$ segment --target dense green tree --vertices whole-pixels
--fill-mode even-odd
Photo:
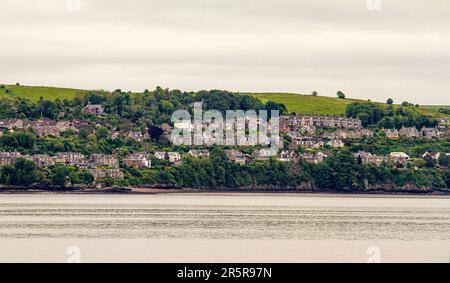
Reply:
[[[436,160],[431,157],[426,157],[424,158],[426,166],[427,167],[432,168],[436,166]]]
[[[362,120],[363,126],[366,126],[378,123],[382,119],[384,115],[383,110],[374,103],[370,102],[357,102],[351,104],[347,106],[346,111],[346,115],[349,117],[358,118]]]
[[[378,122],[378,126],[379,128],[392,129],[395,127],[394,120],[393,121],[392,117],[384,117]]]
[[[52,184],[57,186],[64,187],[65,187],[68,180],[69,175],[70,171],[68,167],[61,165],[57,165],[53,166],[50,171],[50,179]]]
[[[346,97],[346,96],[342,91],[338,91],[337,93],[337,97],[340,99],[345,99]]]
[[[450,165],[450,155],[449,157],[446,153],[442,153],[439,158],[438,162],[440,166],[445,167],[449,167]]]
[[[285,114],[287,113],[287,109],[284,104],[280,103],[277,103],[272,101],[268,101],[265,106],[265,108],[268,112],[269,110],[268,116],[269,114],[270,116],[270,111],[274,110],[278,110],[280,115]]]
[[[57,105],[52,101],[45,100],[41,99],[38,103],[38,108],[40,112],[40,116],[52,119],[55,119],[57,115]]]
[[[403,126],[408,127],[415,127],[419,129],[423,127],[433,127],[437,125],[435,120],[403,107],[395,109],[389,106],[385,109],[381,107],[381,106],[371,102],[356,102],[348,105],[346,109],[346,113],[347,117],[360,118],[362,121],[364,126],[376,125],[381,128],[395,128],[399,129]]]
[[[327,189],[334,189],[334,182],[333,177],[334,173],[330,166],[326,163],[321,163],[316,166],[314,166],[313,172],[313,176],[315,184],[318,188]]]
[[[33,134],[29,132],[18,132],[14,134],[16,141],[17,139],[17,144],[18,146],[26,149],[29,149],[33,148],[34,145],[36,140],[36,136]]]
[[[6,134],[0,137],[0,143],[2,147],[7,148],[16,148],[18,145],[17,139],[12,135],[10,134]]]
[[[335,183],[336,190],[350,190],[355,188],[357,169],[357,162],[352,153],[346,150],[344,150],[327,159],[326,162],[330,167],[333,171],[333,175]]]
[[[18,158],[14,166],[15,171],[13,175],[11,176],[12,178],[11,183],[12,185],[27,186],[31,185],[38,181],[40,179],[39,172],[36,167],[34,163],[30,161],[23,158]]]
[[[148,128],[148,132],[150,136],[151,139],[156,142],[160,139],[164,132],[163,129],[157,126],[153,125],[149,125]]]
[[[5,185],[16,185],[17,175],[15,167],[7,165],[0,168],[0,182]]]
[[[96,130],[96,135],[97,139],[107,139],[109,132],[109,130],[105,127],[98,127]]]
[[[443,177],[444,177],[444,181],[446,182],[447,188],[450,188],[450,170],[446,170]]]
[[[72,184],[83,184],[88,185],[93,183],[94,182],[94,178],[91,173],[90,173],[86,171],[71,171],[69,174],[69,180],[70,180]]]

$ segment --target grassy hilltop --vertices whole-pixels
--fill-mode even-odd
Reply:
[[[359,100],[347,99],[342,99],[320,96],[303,95],[299,94],[291,93],[249,93],[249,95],[256,97],[265,103],[270,100],[276,102],[283,103],[287,107],[290,112],[294,112],[299,114],[330,115],[336,115],[343,114],[347,106],[352,103]]]
[[[245,93],[258,98],[263,102],[272,101],[283,103],[287,108],[289,112],[294,112],[298,114],[325,115],[341,115],[345,113],[345,110],[348,105],[355,102],[364,102],[363,100],[353,99],[344,99],[322,96],[305,95],[293,93]],[[408,108],[426,116],[438,117],[445,116],[437,112],[442,107],[444,108],[449,106],[425,106],[420,108],[412,107]],[[384,103],[376,103],[383,107],[388,105]]]
[[[62,100],[65,99],[70,99],[74,98],[78,94],[88,92],[85,90],[66,88],[51,87],[37,86],[30,86],[10,85],[6,85],[5,88],[0,88],[0,97],[8,96],[11,97],[25,98],[33,102],[37,101],[42,97],[47,100],[54,100],[58,98]],[[6,91],[9,90],[9,93]]]
[[[347,106],[354,102],[363,102],[363,100],[351,99],[340,99],[331,97],[306,95],[291,93],[241,93],[253,96],[259,99],[264,103],[270,100],[284,104],[290,112],[294,112],[298,114],[325,115],[343,115]],[[0,97],[12,97],[25,98],[32,102],[36,102],[42,97],[47,100],[64,99],[72,99],[78,94],[83,94],[90,90],[85,90],[69,88],[38,86],[4,85],[0,90]],[[450,106],[421,106],[420,108],[410,107],[413,111],[417,111],[421,114],[434,117],[445,116],[437,112],[441,108],[449,108]],[[387,105],[383,103],[378,103],[381,105]]]

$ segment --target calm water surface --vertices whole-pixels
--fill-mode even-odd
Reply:
[[[385,197],[278,194],[171,194],[149,195],[67,195],[63,194],[9,195],[0,195],[0,261],[55,261],[64,260],[65,246],[80,246],[86,261],[272,261],[366,261],[370,256],[369,247],[377,247],[384,255],[379,257],[388,261],[448,261],[450,254],[450,198],[412,197]]]

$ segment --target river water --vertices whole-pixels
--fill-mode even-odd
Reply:
[[[0,194],[0,262],[65,262],[70,261],[95,262],[294,262],[450,262],[450,199],[446,197],[420,197],[336,195],[278,194],[166,194],[144,195],[83,195],[61,194]]]

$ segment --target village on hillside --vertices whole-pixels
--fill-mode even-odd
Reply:
[[[445,119],[438,119],[436,127],[431,128],[425,127],[418,129],[414,127],[403,127],[399,129],[381,129],[376,133],[374,129],[363,128],[361,119],[331,116],[286,115],[281,117],[279,127],[281,134],[280,151],[275,151],[269,148],[258,147],[249,151],[248,149],[243,153],[239,147],[227,147],[225,153],[229,161],[240,165],[273,159],[283,162],[294,162],[303,161],[315,164],[319,164],[333,154],[334,150],[342,148],[355,141],[373,139],[376,135],[388,140],[402,140],[437,139],[448,138],[450,134],[448,126],[449,121]],[[55,152],[54,155],[44,154],[25,155],[18,152],[0,152],[0,166],[12,166],[20,157],[31,161],[38,167],[46,167],[58,164],[75,167],[89,172],[97,183],[101,184],[101,180],[106,178],[117,179],[124,179],[124,174],[121,168],[128,167],[140,169],[152,167],[152,160],[164,160],[174,166],[182,164],[184,157],[199,158],[209,158],[210,153],[207,147],[201,146],[199,148],[191,148],[187,152],[160,150],[154,150],[150,152],[133,152],[123,156],[118,155],[119,150],[115,150],[110,154],[95,154],[87,155],[77,152]],[[38,119],[34,120],[22,119],[1,119],[0,123],[1,135],[10,132],[25,131],[40,137],[58,137],[69,131],[77,136],[86,126],[92,126],[95,130],[103,125],[91,121],[78,119],[66,120]],[[449,152],[424,152],[421,156],[413,158],[404,152],[391,152],[385,155],[380,155],[365,151],[358,151],[353,153],[360,164],[372,164],[379,166],[384,163],[401,168],[410,165],[418,164],[417,159],[432,160],[438,166],[438,161],[441,155],[449,156]],[[146,129],[142,131],[135,131],[131,130],[127,132],[113,130],[107,131],[108,139],[112,140],[121,138],[133,140],[140,143],[145,142],[151,143],[151,133]],[[89,115],[100,116],[104,115],[105,111],[103,106],[88,103],[84,108],[84,112]],[[163,123],[159,127],[165,137],[169,140],[172,127],[167,123]],[[243,137],[231,136],[231,140]]]

